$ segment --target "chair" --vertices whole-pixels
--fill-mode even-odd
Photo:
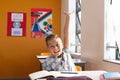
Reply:
[[[51,54],[48,52],[43,52],[39,54],[42,56],[49,56]]]
[[[82,67],[81,67],[77,65],[75,66],[77,71],[82,71]]]

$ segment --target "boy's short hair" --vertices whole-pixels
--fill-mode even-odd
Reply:
[[[47,37],[45,39],[47,45],[48,45],[48,41],[54,38],[58,38],[60,37],[56,34],[51,34],[47,35]]]

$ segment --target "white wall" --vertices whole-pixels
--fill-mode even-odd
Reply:
[[[114,71],[120,71],[119,66],[120,68],[120,64],[117,64],[103,61],[104,55],[104,0],[82,0],[82,21],[81,19],[82,27],[82,31],[81,35],[82,39],[82,47],[81,49],[82,53],[81,57],[82,59],[87,61],[86,68],[86,69],[91,70],[96,70],[96,69],[100,70],[103,69],[101,70]]]

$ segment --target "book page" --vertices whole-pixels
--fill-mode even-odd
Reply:
[[[34,72],[30,74],[29,75],[30,79],[32,80],[40,78],[53,77],[53,76],[50,72],[43,70],[44,71],[40,71]]]
[[[50,71],[51,74],[54,75],[55,78],[62,77],[69,77],[76,76],[80,76],[77,72],[65,71],[60,71],[58,72],[54,71]]]
[[[46,71],[40,71],[34,72],[30,74],[29,75],[29,76],[31,80],[36,80],[34,79],[38,80],[36,79],[40,80],[43,79],[41,80],[47,80],[42,78],[44,78],[49,76],[53,76],[52,75],[56,78],[58,78],[63,77],[61,78],[66,77],[76,77],[83,76],[87,76],[94,80],[99,80],[100,73],[101,74],[107,73],[105,72],[107,71],[103,71],[99,70],[101,71],[97,70],[99,71],[78,71],[77,73],[75,72],[70,72],[69,74],[69,71],[64,71],[66,72],[60,71],[48,71],[50,72]],[[41,79],[40,79],[40,78],[41,78]]]
[[[64,71],[65,72],[55,71],[49,71],[49,72],[44,70],[42,71],[32,72],[34,73],[29,74],[29,76],[32,80],[40,78],[39,79],[47,78],[48,77],[52,77],[56,78],[61,77],[68,77],[77,76],[81,76],[76,74],[78,73],[74,72]]]

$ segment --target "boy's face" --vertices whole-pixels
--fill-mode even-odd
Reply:
[[[59,38],[52,38],[52,39],[48,41],[48,48],[50,52],[54,55],[58,57],[59,56],[62,54],[63,44],[61,39]]]

